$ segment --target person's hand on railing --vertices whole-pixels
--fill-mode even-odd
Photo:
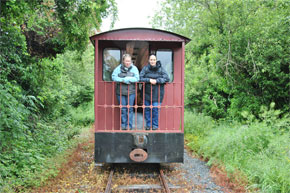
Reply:
[[[154,85],[157,83],[156,79],[150,79],[150,83]]]
[[[128,77],[128,78],[130,82],[130,83],[134,83],[138,81],[137,80],[136,77]]]
[[[123,82],[126,84],[130,84],[130,78],[132,77],[125,77],[124,79],[123,77]]]

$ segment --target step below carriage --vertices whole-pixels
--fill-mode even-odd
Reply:
[[[95,48],[95,108],[95,163],[162,163],[183,162],[184,144],[184,59],[185,44],[191,40],[180,35],[166,31],[146,28],[129,28],[110,31],[93,35],[90,39]],[[134,65],[140,70],[148,63],[148,58],[150,54],[155,54],[160,61],[170,77],[170,81],[165,86],[165,93],[162,105],[158,107],[160,109],[159,118],[159,126],[158,130],[145,130],[144,110],[146,107],[144,103],[141,90],[145,88],[143,82],[134,83],[136,88],[136,98],[133,106],[134,110],[133,126],[133,130],[121,130],[121,110],[122,106],[118,104],[115,87],[117,83],[112,81],[111,75],[116,66],[120,65],[122,55],[126,53],[131,54]]]

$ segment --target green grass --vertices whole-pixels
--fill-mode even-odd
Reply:
[[[263,192],[286,193],[290,192],[290,141],[289,122],[284,119],[276,119],[272,122],[268,119],[261,122],[254,121],[245,125],[237,122],[233,123],[224,122],[220,123],[214,122],[212,119],[201,114],[185,112],[185,132],[188,145],[197,153],[209,159],[209,164],[216,163],[220,163],[225,166],[230,177],[235,171],[239,171],[247,176],[249,184],[249,190],[259,189]]]

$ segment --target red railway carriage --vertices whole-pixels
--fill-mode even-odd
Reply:
[[[133,163],[137,162],[146,163],[160,163],[183,162],[184,140],[184,125],[183,121],[184,109],[184,56],[185,44],[191,40],[178,34],[161,30],[145,28],[129,28],[110,31],[94,35],[90,39],[95,48],[95,135],[95,163]],[[159,125],[157,130],[145,130],[145,124],[144,113],[146,108],[153,109],[152,104],[145,107],[144,98],[144,91],[145,83],[141,82],[134,83],[136,97],[133,106],[119,105],[116,95],[118,91],[116,88],[117,82],[112,81],[111,75],[113,71],[122,61],[122,55],[126,53],[131,54],[133,62],[140,72],[144,66],[148,64],[149,55],[155,54],[168,74],[170,81],[164,85],[165,94],[162,104],[158,106],[159,112]],[[121,130],[121,109],[125,107],[129,109],[133,107],[133,129]]]

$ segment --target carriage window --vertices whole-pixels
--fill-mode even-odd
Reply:
[[[173,54],[172,50],[157,50],[156,54],[158,61],[159,59],[161,63],[163,68],[166,70],[169,76],[170,80],[169,82],[172,82],[174,77],[173,76]]]
[[[119,49],[111,48],[105,48],[103,52],[103,80],[106,81],[112,81],[111,75],[114,69],[120,64],[121,58],[121,51]]]

